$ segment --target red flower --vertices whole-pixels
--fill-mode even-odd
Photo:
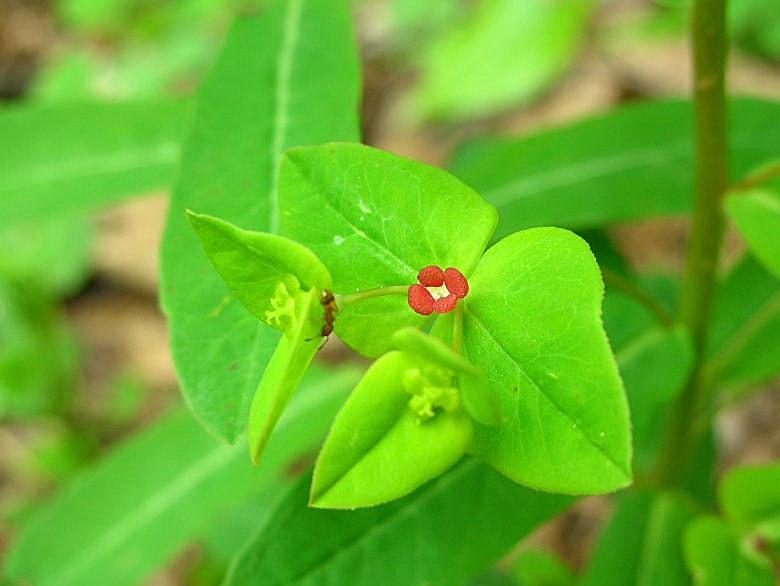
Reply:
[[[408,292],[408,304],[416,313],[427,316],[433,313],[448,313],[456,307],[458,300],[463,298],[468,294],[469,288],[467,279],[458,269],[450,267],[443,271],[440,267],[433,265],[422,268],[417,276],[419,283],[410,286]]]

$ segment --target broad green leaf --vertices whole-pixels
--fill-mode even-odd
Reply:
[[[512,574],[516,579],[518,586],[575,586],[576,582],[574,574],[564,563],[551,553],[541,549],[534,548],[522,552],[512,566]]]
[[[575,494],[610,492],[631,482],[631,438],[628,406],[620,377],[601,322],[603,286],[595,260],[586,243],[571,232],[555,228],[539,228],[520,232],[503,240],[488,250],[470,280],[471,290],[465,299],[464,352],[468,359],[485,370],[493,393],[500,398],[503,412],[511,414],[508,425],[498,428],[476,425],[473,452],[516,481],[538,489]]]
[[[269,520],[238,556],[226,581],[226,586],[238,586],[252,583],[273,586],[352,584],[381,584],[385,586],[408,586],[414,584],[460,584],[483,571],[539,525],[562,511],[572,502],[570,498],[539,493],[518,486],[476,460],[468,459],[443,476],[437,478],[403,499],[377,507],[355,511],[330,511],[306,507],[309,483],[302,481],[279,505]]]
[[[260,320],[268,322],[268,312],[273,311],[272,301],[280,284],[284,285],[292,277],[296,286],[308,290],[315,288],[319,291],[332,290],[332,281],[327,269],[311,251],[294,241],[277,235],[243,230],[233,225],[213,217],[188,212],[188,217],[212,263],[235,297],[253,314]]]
[[[173,193],[162,253],[162,302],[170,321],[173,354],[183,391],[192,410],[210,431],[228,441],[234,441],[245,427],[250,402],[279,336],[262,324],[235,301],[210,264],[184,214],[190,208],[257,231],[278,233],[279,219],[274,184],[283,149],[296,145],[358,139],[357,107],[359,92],[358,59],[347,6],[339,0],[272,0],[259,14],[238,18],[215,67],[200,89],[194,123],[184,149],[178,181]]]
[[[744,528],[752,528],[780,546],[780,463],[774,463],[769,465],[739,468],[729,471],[719,485],[719,499],[724,512],[734,521]]]
[[[708,349],[708,362],[705,369],[705,375],[712,384],[732,394],[743,394],[780,372],[780,279],[772,275],[751,257],[745,256],[726,276],[719,284],[713,311],[713,323]]]
[[[77,378],[79,352],[73,335],[58,310],[47,296],[41,294],[37,289],[26,284],[22,285],[0,278],[0,420],[30,417],[43,414],[57,413],[67,406]]]
[[[771,271],[780,278],[780,195],[771,191],[758,189],[748,193],[732,195],[727,200],[727,209],[731,217],[748,243],[753,254]]]
[[[457,119],[485,115],[528,100],[537,95],[566,70],[575,58],[594,4],[591,0],[563,0],[555,3],[542,0],[482,0],[460,26],[448,28],[423,55],[419,68],[421,81],[413,91],[414,106],[422,116],[437,119]]]
[[[693,185],[694,148],[692,133],[692,109],[689,102],[651,102],[622,108],[604,115],[519,139],[480,139],[461,148],[451,165],[453,173],[474,188],[499,209],[501,221],[496,235],[501,237],[523,228],[552,225],[583,228],[662,215],[686,213],[690,208]],[[757,165],[778,155],[777,140],[767,129],[780,127],[780,103],[751,99],[735,99],[730,102],[730,167],[734,176],[739,177]]]
[[[0,158],[3,162],[3,172],[0,176],[0,226],[51,218],[61,213],[88,210],[126,197],[168,187],[179,156],[180,135],[187,107],[183,102],[159,102],[107,104],[95,103],[56,107],[24,106],[0,109]]]
[[[258,471],[247,461],[243,447],[218,444],[185,412],[176,413],[123,445],[63,490],[24,527],[10,551],[6,568],[9,577],[41,586],[80,586],[92,584],[136,585],[185,545],[202,534],[218,516],[257,490],[278,490],[286,469],[298,456],[316,445],[356,376],[355,370],[315,376],[290,407]]]
[[[377,505],[403,496],[449,469],[462,458],[472,438],[472,423],[461,406],[455,389],[449,389],[455,397],[445,396],[440,403],[432,401],[429,407],[430,418],[423,418],[421,408],[415,413],[412,402],[420,396],[411,394],[407,381],[414,370],[426,377],[425,364],[402,352],[391,352],[375,362],[355,389],[335,420],[316,463],[311,489],[310,503],[317,508],[355,508]],[[422,385],[436,385],[440,381],[426,380],[419,383],[420,394],[429,390]]]
[[[92,225],[85,217],[66,215],[32,222],[27,222],[0,228],[0,274],[4,277],[41,291],[55,298],[74,293],[77,289],[83,285],[88,275],[92,238]]]
[[[330,144],[317,147],[294,149],[286,153],[282,163],[279,186],[284,232],[313,250],[332,272],[336,292],[343,295],[380,287],[414,284],[420,268],[434,264],[442,268],[456,267],[467,276],[474,269],[494,229],[497,219],[495,210],[473,191],[444,171],[363,145]],[[408,306],[405,291],[396,295],[371,299],[342,307],[336,320],[336,333],[358,351],[373,358],[393,348],[391,337],[393,330],[410,325],[421,327],[429,320],[414,313]],[[372,328],[365,328],[366,318],[371,318]]]
[[[770,562],[757,552],[747,553],[748,544],[740,543],[740,537],[735,530],[722,520],[714,516],[704,516],[696,519],[686,529],[684,543],[685,560],[697,586],[772,586],[776,584],[775,575]]]
[[[670,493],[639,492],[626,494],[620,498],[613,517],[603,531],[582,581],[582,586],[678,586],[687,586],[689,582],[682,555],[682,535],[684,528],[695,513],[695,508],[680,496]]]
[[[282,336],[264,372],[250,407],[248,430],[249,449],[253,462],[257,464],[273,430],[308,369],[321,344],[320,330],[322,322],[319,291],[312,289],[296,301],[297,309],[294,322],[289,332]]]

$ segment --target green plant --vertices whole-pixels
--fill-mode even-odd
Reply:
[[[175,181],[162,253],[162,300],[171,328],[173,353],[187,406],[213,439],[184,413],[176,413],[121,448],[44,508],[25,526],[9,557],[8,574],[40,584],[125,584],[140,580],[186,543],[201,538],[213,559],[230,565],[225,584],[460,584],[479,576],[538,526],[564,511],[583,495],[613,493],[615,506],[585,571],[577,578],[550,554],[528,553],[485,578],[485,583],[616,584],[771,584],[778,565],[780,498],[777,464],[733,471],[716,482],[718,444],[712,422],[720,409],[747,396],[780,372],[780,312],[776,185],[780,104],[766,100],[725,98],[726,39],[724,0],[695,0],[692,18],[696,92],[693,101],[648,102],[521,139],[478,139],[461,147],[446,171],[359,144],[360,65],[349,12],[340,0],[275,0],[263,11],[240,17],[199,94]],[[78,195],[79,172],[56,181],[20,173],[0,189],[11,194],[8,220],[34,220],[43,210],[78,211],[166,182],[178,144],[180,104],[149,104],[132,108],[104,106],[101,115],[126,112],[128,124],[105,146],[99,133],[48,147],[45,156],[100,161],[103,151],[133,146],[135,168],[103,168]],[[667,214],[691,214],[691,235],[685,274],[636,274],[604,229],[612,224]],[[441,116],[482,114],[530,94],[519,85],[482,96],[477,86],[442,98]],[[332,335],[372,362],[364,372],[350,369],[324,373],[312,363]],[[719,270],[726,209],[752,250],[726,271]],[[538,77],[546,81],[568,61],[568,46]],[[474,32],[479,42],[462,52],[482,56],[491,34]],[[584,21],[591,3],[574,2],[571,9]],[[57,186],[73,198],[46,203]],[[137,130],[132,117],[160,122]],[[22,113],[46,121],[49,111]]]

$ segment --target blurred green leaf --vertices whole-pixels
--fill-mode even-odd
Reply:
[[[423,117],[437,119],[459,119],[485,115],[524,102],[537,95],[564,72],[576,58],[594,2],[590,0],[563,0],[552,2],[545,0],[481,0],[459,25],[446,29],[424,54],[419,66],[421,79],[413,94],[414,107]]]
[[[518,586],[575,586],[576,582],[575,575],[563,562],[550,552],[536,548],[523,551],[513,564],[512,575],[516,578]]]
[[[250,402],[279,336],[235,302],[211,266],[184,215],[186,209],[197,210],[252,229],[272,233],[278,232],[279,215],[274,185],[283,150],[294,145],[358,139],[359,64],[349,14],[344,3],[338,0],[275,0],[258,15],[239,19],[229,36],[218,62],[200,90],[195,121],[184,151],[178,183],[174,189],[162,251],[162,301],[170,323],[173,353],[182,388],[190,407],[207,428],[226,441],[235,441],[246,425]]]
[[[64,409],[70,399],[76,379],[78,351],[75,340],[58,310],[52,304],[49,298],[30,286],[22,286],[0,278],[0,419],[27,417],[44,413],[56,413]]]
[[[710,383],[722,388],[732,394],[743,394],[780,372],[780,280],[771,274],[752,257],[746,256],[719,282],[713,313],[713,322],[708,350],[708,360],[704,371]]]
[[[363,145],[330,144],[287,151],[283,160],[279,183],[284,232],[312,249],[331,270],[336,293],[349,294],[374,288],[414,284],[421,268],[434,264],[442,268],[455,267],[467,276],[473,270],[490,238],[497,220],[495,210],[473,191],[445,171]],[[431,320],[410,311],[405,290],[400,294],[368,299],[342,308],[335,323],[335,331],[346,343],[367,356],[376,357],[394,348],[391,333],[404,326],[422,326]]]
[[[630,407],[635,458],[634,464],[635,470],[648,471],[652,465],[663,433],[665,417],[671,403],[685,385],[693,365],[693,350],[690,337],[682,327],[666,328],[660,325],[652,325],[623,343],[613,346],[625,387]],[[610,317],[610,321],[621,318],[631,320],[630,314],[624,313]],[[614,310],[615,303],[605,303],[605,314]],[[607,299],[615,297],[618,293],[610,292]],[[612,331],[606,329],[611,338]]]
[[[680,496],[670,493],[637,492],[623,495],[619,500],[612,518],[603,531],[582,581],[582,586],[658,586],[687,586],[689,581],[682,555],[682,537],[683,529],[696,512],[695,508]]]
[[[619,373],[601,322],[603,285],[595,259],[584,241],[571,232],[556,228],[536,228],[515,233],[489,248],[470,280],[471,291],[464,301],[464,356],[485,371],[493,393],[502,401],[502,412],[511,414],[509,422],[502,427],[475,425],[473,452],[516,481],[537,489],[574,494],[610,492],[631,483],[631,436],[628,406]]]
[[[501,237],[522,228],[551,225],[579,228],[596,227],[611,223],[663,215],[684,213],[689,210],[693,188],[693,165],[692,110],[689,102],[652,102],[626,107],[604,115],[519,139],[481,139],[467,144],[457,152],[450,169],[500,210],[500,222],[496,236]],[[731,171],[734,177],[740,177],[758,164],[777,157],[779,148],[774,136],[767,129],[780,127],[780,103],[751,99],[734,99],[730,106]]]
[[[719,498],[723,511],[742,528],[754,530],[780,547],[780,461],[769,465],[742,467],[730,470],[722,480],[719,487]]]
[[[382,506],[356,511],[329,511],[307,507],[309,482],[304,479],[281,501],[272,515],[237,557],[225,585],[236,586],[254,583],[266,586],[304,584],[309,586],[339,584],[381,584],[385,586],[408,586],[412,584],[460,584],[484,570],[539,525],[564,510],[573,500],[567,497],[538,493],[518,486],[476,460],[468,459],[443,476],[439,477],[405,498]]]
[[[776,61],[780,61],[780,12],[774,0],[742,0],[728,4],[731,32],[742,48],[753,52]]]
[[[66,216],[52,219],[42,218],[38,221],[21,223],[0,228],[0,276],[7,278],[44,292],[54,299],[73,293],[82,285],[88,275],[93,231],[90,221],[81,216]]]
[[[686,562],[697,586],[772,586],[777,584],[772,566],[769,560],[756,553],[748,554],[749,545],[741,543],[739,534],[724,521],[714,516],[704,516],[696,519],[689,525],[685,533],[684,547]]]
[[[206,529],[217,518],[255,490],[279,490],[287,468],[299,455],[317,444],[339,405],[357,377],[354,369],[329,374],[317,373],[290,408],[276,436],[269,446],[262,467],[257,471],[246,459],[243,447],[219,445],[185,412],[177,412],[124,444],[64,489],[24,527],[9,554],[6,570],[9,576],[38,586],[104,584],[119,586],[136,584]]]
[[[767,268],[780,278],[780,194],[767,190],[756,189],[750,192],[737,194],[729,196],[727,200],[727,209],[732,219],[749,245],[752,252]]]
[[[168,186],[178,159],[181,129],[186,109],[186,103],[157,101],[146,103],[92,103],[58,107],[24,105],[0,110],[0,156],[4,170],[0,177],[0,227],[27,221],[46,219],[68,212],[89,210],[131,195],[141,194]]]

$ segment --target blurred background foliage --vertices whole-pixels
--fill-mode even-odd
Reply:
[[[79,482],[111,482],[112,459],[93,467],[93,463],[140,430],[147,430],[123,446],[116,458],[140,467],[152,441],[170,441],[168,457],[182,465],[215,447],[188,415],[181,414],[163,318],[157,308],[157,249],[183,121],[188,115],[189,99],[213,61],[235,15],[262,9],[262,0],[0,0],[0,129],[0,160],[12,161],[0,176],[0,423],[0,550],[53,493],[80,470],[90,470]],[[607,110],[630,101],[687,95],[686,0],[353,0],[364,65],[363,131],[367,143],[435,164],[444,164],[461,141],[484,134],[517,136]],[[274,493],[268,485],[254,486],[231,468],[229,454],[224,462],[241,505],[208,509],[197,525],[158,547],[165,555],[146,559],[136,580],[152,575],[149,584],[219,584],[232,555],[257,523]],[[516,552],[476,584],[574,584],[572,568],[580,570],[610,506],[604,499],[589,499],[533,536],[532,547]],[[639,273],[653,292],[674,291],[682,257],[683,223],[673,219],[639,222],[587,234],[602,263],[619,274]],[[776,0],[733,0],[729,19],[733,43],[731,83],[734,92],[780,99],[780,11]],[[776,385],[752,401],[725,413],[718,425],[724,442],[720,465],[780,455],[780,438],[776,424],[780,403]],[[94,154],[120,156],[127,143],[142,146],[158,158],[147,176],[93,162]],[[79,133],[84,110],[121,130],[117,144],[68,145],[67,136]],[[37,145],[26,133],[28,115],[55,111],[59,128]],[[323,362],[340,363],[353,357],[331,341]],[[94,193],[82,207],[60,203],[68,193]],[[132,102],[119,118],[98,104]],[[732,263],[742,250],[732,237],[726,255]],[[192,493],[193,504],[211,491],[206,484]],[[64,498],[88,500],[75,486]],[[617,347],[620,335],[621,323],[610,329]],[[289,480],[297,471],[286,471],[279,477]],[[70,158],[49,161],[51,153]],[[78,173],[81,159],[90,169]],[[617,294],[607,304],[621,304]]]

